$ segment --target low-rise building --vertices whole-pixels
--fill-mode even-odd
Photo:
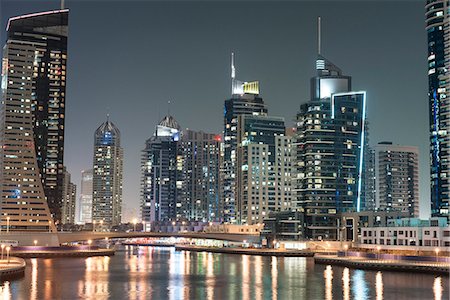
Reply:
[[[405,218],[398,220],[394,220],[384,227],[369,227],[361,228],[361,234],[359,242],[361,246],[366,245],[397,246],[413,246],[436,247],[450,247],[450,228],[447,224],[446,218],[432,218],[427,220],[423,220],[415,218]]]
[[[281,212],[274,212],[269,214],[269,217],[264,220],[264,227],[261,232],[261,236],[263,240],[265,239],[268,244],[272,243],[273,241],[280,240],[284,241],[288,240],[292,241],[296,241],[300,240],[304,238],[304,220],[303,213],[298,211],[283,211]]]

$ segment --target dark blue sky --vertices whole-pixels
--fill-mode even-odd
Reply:
[[[424,1],[227,1],[199,2],[179,1],[67,1],[65,6],[70,9],[69,24],[69,58],[67,94],[65,162],[76,184],[80,185],[80,171],[92,167],[93,133],[110,112],[111,120],[121,129],[123,146],[125,153],[124,202],[127,215],[138,213],[140,185],[140,152],[143,148],[145,140],[153,134],[155,126],[167,111],[167,101],[171,100],[171,112],[183,128],[221,133],[223,125],[223,102],[230,94],[230,51],[236,52],[237,78],[244,80],[260,80],[261,92],[271,115],[285,117],[287,121],[293,121],[300,104],[309,99],[309,78],[314,76],[315,60],[317,51],[316,18],[322,15],[322,54],[341,68],[345,74],[353,76],[353,90],[367,90],[371,144],[387,140],[393,143],[420,146],[420,178],[421,212],[425,216],[429,211],[429,177],[426,37],[424,26]],[[59,2],[1,0],[0,5],[3,44],[7,19],[11,16],[59,8]]]

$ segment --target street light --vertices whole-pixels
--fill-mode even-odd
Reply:
[[[5,246],[3,243],[1,246],[1,260],[3,260],[3,254]]]
[[[105,221],[101,220],[100,221],[100,231],[103,231],[103,222]]]
[[[93,220],[93,230],[91,231],[95,232],[95,228],[96,222],[97,221]]]
[[[92,240],[88,240],[89,250],[91,250],[91,248]]]
[[[11,248],[9,245],[7,248],[6,246],[7,256],[7,262],[9,265],[10,259],[9,261],[10,255],[9,255]]]
[[[379,253],[381,248],[379,247],[381,246],[377,246],[376,250],[377,248],[377,259],[379,259]]]
[[[51,231],[51,220],[48,221],[49,225],[49,234]]]
[[[7,231],[6,229],[7,233],[9,233],[10,219],[9,215],[7,218],[7,229],[6,227]]]
[[[344,244],[345,256],[347,256],[348,245],[346,244],[345,246]]]
[[[34,240],[34,246],[36,246],[38,241],[36,240]]]

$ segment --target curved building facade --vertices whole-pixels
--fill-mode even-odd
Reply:
[[[450,182],[450,82],[450,6],[448,0],[428,0],[426,6],[426,27],[428,42],[428,79],[429,87],[428,91],[430,134],[431,200],[431,211],[434,216],[449,216]]]
[[[23,78],[30,85],[31,93],[31,110],[33,117],[33,127],[34,145],[36,153],[38,166],[45,194],[52,216],[56,223],[61,223],[61,213],[64,197],[63,193],[64,167],[64,138],[67,60],[68,22],[68,9],[29,14],[10,18],[7,27],[7,47],[14,51],[22,49],[22,54],[29,57],[28,62],[32,72],[27,76]],[[14,67],[17,58],[13,56],[4,56],[7,65]]]

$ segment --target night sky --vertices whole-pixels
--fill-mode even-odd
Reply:
[[[132,1],[67,1],[65,7],[70,9],[69,22],[69,50],[66,115],[65,163],[79,189],[81,170],[92,168],[93,140],[94,131],[106,118],[107,113],[121,131],[124,151],[124,220],[138,216],[140,199],[140,156],[146,139],[153,134],[155,126],[168,110],[167,101],[171,101],[170,111],[183,128],[219,133],[223,128],[223,102],[230,94],[230,52],[235,51],[237,78],[245,81],[260,80],[261,95],[269,106],[269,115],[285,117],[286,121],[292,123],[300,104],[309,100],[309,78],[315,75],[315,61],[317,52],[316,23],[317,16],[322,16],[322,54],[342,69],[345,75],[353,76],[353,90],[367,90],[370,145],[385,141],[420,147],[420,171],[421,217],[429,214],[429,167],[427,81],[427,56],[424,14],[424,1],[250,1],[246,2]],[[7,19],[12,16],[60,8],[59,2],[0,0],[1,41],[4,45]]]

